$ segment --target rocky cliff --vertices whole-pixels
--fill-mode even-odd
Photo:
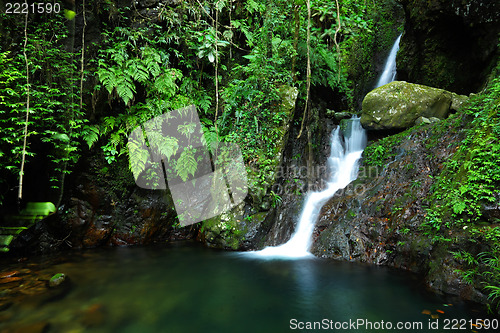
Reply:
[[[470,1],[452,0],[433,0],[429,1],[407,0],[399,0],[405,10],[405,31],[403,35],[397,60],[398,79],[453,91],[460,94],[466,94],[477,91],[483,84],[486,77],[494,66],[498,47],[498,34],[500,30],[500,9],[498,1],[490,0],[474,0]]]

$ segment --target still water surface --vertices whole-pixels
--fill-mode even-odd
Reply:
[[[22,324],[44,321],[50,322],[50,332],[114,332],[127,333],[170,332],[174,333],[199,332],[298,332],[299,322],[330,321],[341,323],[362,319],[376,325],[381,322],[422,323],[423,330],[394,330],[390,332],[450,332],[443,329],[446,320],[455,319],[485,318],[482,314],[469,305],[452,298],[447,298],[428,292],[416,276],[393,269],[318,259],[286,260],[262,260],[249,258],[240,254],[213,250],[190,244],[164,246],[102,249],[73,253],[58,263],[39,259],[38,266],[42,274],[66,273],[72,280],[72,289],[64,298],[36,305],[26,302],[16,304],[7,310],[9,325],[14,322]],[[357,330],[328,330],[332,332],[389,332],[359,326]],[[438,322],[440,329],[428,329],[429,321]],[[440,317],[432,320],[430,315],[422,314],[425,309]],[[0,329],[5,328],[6,323],[0,323]],[[458,332],[472,332],[469,328]]]

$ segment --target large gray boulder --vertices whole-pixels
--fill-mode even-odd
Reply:
[[[375,89],[368,93],[363,101],[362,106],[361,124],[367,129],[404,129],[413,126],[416,120],[422,117],[429,118],[433,117],[443,119],[447,117],[452,109],[456,108],[468,97],[458,95],[444,90],[406,82],[404,81],[395,81]]]

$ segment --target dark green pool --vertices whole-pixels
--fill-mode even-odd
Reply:
[[[49,332],[109,332],[132,333],[163,332],[292,332],[316,325],[316,331],[351,332],[471,332],[470,319],[485,318],[485,314],[456,299],[438,296],[427,291],[414,275],[392,269],[317,259],[264,261],[245,257],[240,254],[212,250],[189,244],[164,246],[105,249],[73,253],[58,264],[48,261],[22,263],[39,269],[40,274],[66,273],[71,279],[73,287],[63,298],[40,303],[23,302],[1,312],[5,320],[0,325],[0,332],[15,323],[21,325],[40,322],[50,322]],[[444,326],[452,327],[452,318],[467,323],[465,329],[445,330]],[[430,322],[439,324],[439,329],[428,329]],[[433,320],[430,315],[440,316]]]

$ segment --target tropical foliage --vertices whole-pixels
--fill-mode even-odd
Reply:
[[[200,113],[206,140],[210,144],[221,140],[240,144],[246,162],[252,164],[251,173],[255,175],[251,186],[257,191],[271,185],[286,121],[293,116],[285,112],[281,106],[280,88],[285,85],[298,87],[301,98],[305,98],[306,59],[312,64],[310,82],[312,86],[326,86],[347,96],[345,107],[352,107],[352,87],[347,73],[352,72],[352,46],[370,48],[366,39],[359,46],[355,43],[359,36],[371,33],[375,25],[370,11],[376,8],[375,3],[351,1],[335,2],[320,0],[273,1],[255,0],[184,1],[174,6],[160,3],[157,14],[146,14],[135,6],[127,7],[113,1],[93,0],[73,8],[65,18],[46,15],[39,20],[29,15],[9,16],[3,13],[1,19],[7,37],[0,50],[0,81],[2,137],[0,167],[11,172],[10,178],[3,179],[5,190],[1,193],[11,193],[18,175],[25,136],[27,176],[37,156],[52,164],[50,178],[55,195],[62,196],[65,174],[69,173],[84,150],[99,148],[104,159],[110,164],[138,150],[126,145],[127,137],[132,130],[149,119],[167,111],[194,104]],[[137,163],[129,165],[133,174],[141,173],[146,155],[132,159]],[[86,35],[90,25],[95,25],[100,35],[90,38]],[[186,177],[184,169],[178,166],[179,176]],[[26,29],[25,46],[17,36],[23,36]],[[311,6],[311,15],[308,19],[306,4]],[[189,159],[184,154],[181,161],[184,166]],[[306,34],[309,20],[311,25],[309,39]],[[29,117],[28,123],[24,120],[27,110]],[[27,124],[26,136],[21,130]]]

